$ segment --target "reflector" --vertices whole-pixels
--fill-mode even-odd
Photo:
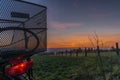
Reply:
[[[22,62],[16,65],[9,68],[6,68],[5,73],[7,76],[15,76],[23,74],[29,70],[29,69],[33,67],[33,60],[29,60],[31,61]]]

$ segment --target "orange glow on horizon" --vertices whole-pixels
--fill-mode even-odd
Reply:
[[[76,36],[69,36],[71,37],[67,36],[69,37],[61,36],[63,37],[54,37],[48,40],[48,48],[77,48],[82,47],[80,48],[88,47],[95,47],[96,46],[96,42],[94,38],[92,36],[89,40],[89,38],[84,36],[80,37]],[[113,38],[109,37],[99,37],[99,46],[101,47],[105,47],[103,48],[107,47],[111,47],[116,45],[114,44],[117,42],[119,42],[119,41],[118,37],[111,37]],[[91,38],[91,42],[90,40]],[[94,43],[94,46],[93,45]]]

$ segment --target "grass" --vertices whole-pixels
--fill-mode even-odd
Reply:
[[[34,70],[35,80],[98,80],[99,76],[101,79],[99,80],[104,80],[102,79],[103,77],[103,70],[104,70],[106,78],[108,78],[111,76],[109,75],[116,76],[120,75],[120,62],[119,58],[116,57],[115,54],[112,53],[112,55],[109,51],[109,53],[104,53],[102,56],[103,67],[101,71],[101,64],[98,58],[96,56],[95,58],[95,54],[90,54],[93,55],[93,56],[86,57],[82,56],[78,57],[73,57],[57,56],[33,56],[34,61],[35,59],[35,63]]]

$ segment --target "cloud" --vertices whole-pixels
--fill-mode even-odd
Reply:
[[[68,23],[62,22],[52,21],[51,20],[50,25],[52,28],[60,29],[64,30],[62,29],[71,28],[80,27],[82,25],[79,23],[75,23],[71,22],[73,23],[66,22]]]

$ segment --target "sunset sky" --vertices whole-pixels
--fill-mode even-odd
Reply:
[[[47,6],[48,10],[47,11],[48,17],[47,21],[48,25],[48,48],[58,48],[77,47],[93,47],[92,42],[93,42],[95,46],[96,42],[94,38],[95,37],[95,33],[97,34],[99,38],[100,46],[106,47],[110,46],[108,47],[114,46],[115,42],[120,42],[120,0],[25,0],[28,1],[46,6]]]

